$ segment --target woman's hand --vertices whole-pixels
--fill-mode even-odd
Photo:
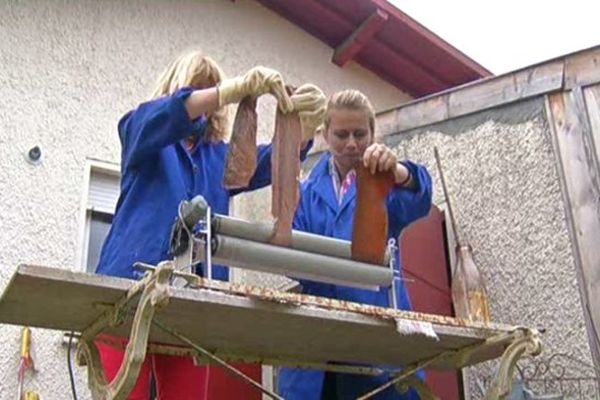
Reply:
[[[239,103],[244,97],[249,96],[257,98],[263,94],[270,93],[277,99],[279,108],[285,113],[289,112],[293,110],[293,104],[286,90],[284,81],[280,73],[275,70],[261,66],[258,66],[251,69],[244,75],[222,81],[218,86],[219,107],[232,103]]]
[[[392,171],[394,174],[396,184],[401,184],[402,186],[406,186],[410,184],[412,180],[410,172],[403,164],[399,163],[395,153],[390,148],[383,144],[377,143],[373,143],[365,151],[363,157],[363,165],[373,174],[377,171],[383,172],[386,171]]]
[[[301,122],[303,133],[303,142],[313,139],[318,128],[323,124],[326,112],[326,97],[320,88],[312,84],[304,84],[297,88],[291,96],[291,100],[294,106],[294,111],[298,112]]]

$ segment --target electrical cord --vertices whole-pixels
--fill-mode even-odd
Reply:
[[[74,333],[75,332],[70,332],[70,333],[67,352],[67,362],[69,374],[71,388],[73,399],[74,400],[78,400],[77,396],[75,384],[73,371],[71,359],[71,350]]]

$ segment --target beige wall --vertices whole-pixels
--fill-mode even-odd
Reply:
[[[82,201],[85,159],[89,157],[118,163],[120,153],[116,127],[119,117],[147,96],[157,75],[173,57],[188,48],[200,48],[215,58],[229,75],[241,74],[254,65],[262,64],[279,69],[290,84],[317,83],[328,93],[347,87],[359,88],[370,96],[377,109],[384,109],[405,102],[407,96],[364,69],[352,63],[342,70],[330,62],[332,50],[305,32],[253,1],[204,0],[200,1],[39,1],[0,2],[0,164],[0,288],[4,287],[16,265],[23,262],[79,269],[75,264],[79,246],[78,235],[80,225],[79,210]],[[65,399],[70,391],[61,333],[37,330],[33,330],[33,343],[38,371],[26,387],[37,389],[43,399]],[[0,399],[14,398],[15,394],[20,330],[15,327],[0,325],[0,358]],[[261,140],[267,140],[271,135],[274,106],[272,100],[261,103]],[[23,153],[35,144],[42,146],[44,161],[39,167],[25,163]],[[237,202],[237,214],[256,219],[258,213],[245,199]],[[78,370],[78,388],[81,398],[88,397],[83,370]],[[263,203],[267,192],[256,197]]]

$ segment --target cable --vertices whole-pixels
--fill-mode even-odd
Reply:
[[[431,282],[426,278],[421,275],[406,268],[403,268],[401,271],[415,278],[415,280],[424,284],[430,288],[439,292],[450,299],[452,299],[451,290],[450,288],[446,289],[439,286]]]
[[[74,377],[71,360],[71,349],[74,332],[71,332],[69,338],[67,353],[67,362],[70,380],[71,389],[73,398],[73,400],[77,400],[77,396],[75,384]]]
[[[150,322],[192,348],[201,355],[207,357],[231,374],[247,383],[251,386],[259,390],[264,394],[275,400],[285,400],[275,393],[263,387],[262,384],[257,382],[219,357],[198,345],[186,337],[180,334],[162,323],[155,318]]]

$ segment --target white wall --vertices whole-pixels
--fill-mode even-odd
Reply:
[[[330,62],[332,50],[305,32],[253,1],[204,0],[200,1],[3,1],[0,5],[0,289],[4,287],[18,263],[32,263],[74,269],[79,245],[80,209],[83,193],[85,159],[89,157],[118,163],[120,154],[116,125],[120,116],[148,96],[157,76],[170,60],[185,49],[199,48],[215,58],[229,75],[238,74],[257,64],[264,64],[280,70],[289,83],[297,85],[308,81],[318,84],[328,93],[347,87],[359,88],[369,95],[377,109],[389,108],[405,101],[408,96],[353,63],[341,69]],[[25,387],[37,390],[43,399],[65,399],[70,392],[61,332],[52,332],[35,329],[32,334],[37,372]],[[0,324],[0,399],[15,398],[20,328]],[[261,110],[262,141],[268,139],[272,131],[273,103],[266,101]],[[41,145],[44,157],[42,164],[35,167],[25,162],[24,154],[32,145]],[[81,399],[88,396],[83,370],[79,370],[77,383]],[[239,215],[256,215],[241,199],[237,207]]]

